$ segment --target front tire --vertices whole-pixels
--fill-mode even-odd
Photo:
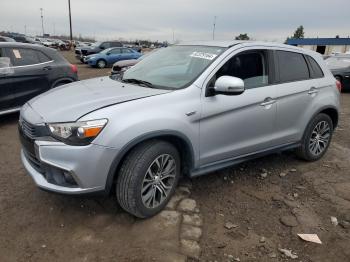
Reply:
[[[127,156],[123,163],[119,172],[116,186],[117,198],[119,203],[123,209],[137,217],[144,218],[153,216],[162,210],[166,205],[175,191],[180,175],[180,157],[176,148],[171,144],[167,142],[159,140],[152,140],[135,147]]]
[[[96,66],[101,69],[105,68],[107,64],[105,60],[101,59],[96,62]]]
[[[302,142],[301,146],[297,149],[296,153],[298,157],[307,161],[314,161],[318,160],[323,157],[327,150],[330,144],[332,138],[333,132],[333,123],[331,119],[328,115],[321,113],[316,116],[308,125],[303,136]]]

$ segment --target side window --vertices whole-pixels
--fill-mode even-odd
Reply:
[[[110,43],[107,42],[103,42],[105,43],[102,43],[100,47],[103,49],[106,49],[110,47]]]
[[[131,50],[127,49],[123,49],[123,53],[133,53]]]
[[[9,48],[8,47],[7,52],[11,59],[13,65],[16,66],[22,66],[36,64],[40,63],[39,57],[38,57],[36,51],[31,49],[17,48]]]
[[[121,43],[117,42],[111,42],[110,45],[110,47],[121,47],[122,46]]]
[[[321,78],[325,75],[324,74],[318,63],[310,56],[306,56],[310,66],[310,73],[312,78]]]
[[[216,79],[222,76],[232,76],[240,78],[244,81],[245,87],[247,89],[249,89],[268,85],[269,81],[268,72],[268,66],[267,51],[252,51],[244,52],[234,56],[221,67],[216,74],[214,78],[211,82],[209,86],[214,86]]]
[[[113,49],[109,52],[113,54],[118,54],[122,53],[121,50],[122,49],[116,48],[114,49]]]
[[[46,62],[48,62],[52,60],[52,59],[47,56],[47,55],[40,51],[36,51],[38,50],[34,51],[36,52],[39,59],[41,63]]]
[[[306,62],[303,55],[299,53],[292,52],[286,51],[277,51],[277,55],[279,63],[280,80],[282,83],[285,82],[299,81],[302,80],[309,79],[309,70]]]

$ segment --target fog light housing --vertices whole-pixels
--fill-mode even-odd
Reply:
[[[53,166],[49,166],[47,165],[45,169],[45,173],[44,175],[46,179],[49,183],[54,184],[59,186],[70,187],[78,187],[77,181],[74,178],[74,177],[71,172]]]
[[[66,182],[67,183],[71,184],[72,185],[77,185],[77,184],[71,173],[67,171],[63,171],[63,175]]]

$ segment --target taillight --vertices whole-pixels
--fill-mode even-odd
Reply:
[[[76,65],[70,64],[71,69],[73,73],[77,73],[78,71],[78,70]]]
[[[336,80],[336,86],[339,92],[341,92],[342,88],[342,85],[340,81],[338,80]]]

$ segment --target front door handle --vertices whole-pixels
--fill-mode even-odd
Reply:
[[[309,95],[317,94],[319,91],[317,88],[313,87],[312,86],[308,92]]]
[[[261,104],[260,102],[260,106],[262,106],[266,107],[271,105],[277,102],[275,101],[277,100],[275,100],[270,97],[266,98],[265,99]]]

